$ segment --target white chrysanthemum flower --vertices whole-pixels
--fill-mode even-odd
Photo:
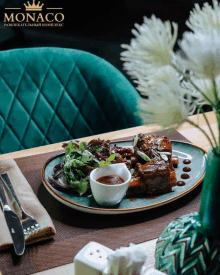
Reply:
[[[201,96],[201,100],[199,105],[210,105],[210,102],[205,98],[207,97],[214,105],[215,103],[215,96],[213,90],[214,92],[214,85],[212,79],[202,78],[191,77],[191,81],[195,84],[195,86],[199,89],[197,90],[194,89],[196,94],[200,94]],[[218,97],[220,101],[220,93],[219,86],[219,82],[220,81],[216,82]],[[206,97],[204,97],[203,94],[206,96]],[[216,78],[219,79],[219,78],[220,77]],[[191,86],[192,88],[192,85]]]
[[[136,78],[140,75],[145,76],[150,73],[153,74],[159,68],[171,64],[173,54],[173,48],[176,42],[177,36],[177,24],[173,23],[171,24],[168,20],[164,23],[153,15],[150,19],[144,17],[144,23],[141,25],[135,24],[136,30],[133,29],[132,32],[136,38],[132,39],[130,45],[120,45],[127,50],[121,53],[121,60],[125,61],[124,65],[124,69],[134,78]],[[172,32],[172,25],[173,27],[173,35]]]
[[[214,79],[220,72],[220,30],[212,30],[212,31],[204,33],[199,32],[195,33],[185,32],[182,40],[179,44],[181,48],[184,52],[188,59],[188,61],[183,59],[183,65],[186,69],[195,71],[193,72],[201,77],[205,76],[206,77]],[[181,62],[179,56],[179,62]]]
[[[195,32],[199,32],[208,31],[214,28],[216,29],[220,29],[220,7],[217,0],[213,0],[213,7],[207,3],[204,4],[202,9],[198,4],[195,4],[195,8],[190,12],[190,16],[188,21],[186,21],[186,25],[192,30]]]
[[[204,103],[204,101],[202,95],[189,83],[185,81],[183,81],[183,76],[178,74],[177,71],[171,66],[166,66],[157,70],[156,74],[149,77],[146,76],[145,78],[139,77],[137,81],[135,81],[138,85],[137,90],[145,97],[147,97],[151,95],[153,90],[153,93],[157,90],[159,85],[162,83],[168,84],[169,86],[171,82],[171,89],[175,90],[176,89],[181,96],[186,101],[184,102],[191,105],[190,112],[190,114],[193,114],[196,109],[198,103],[199,104]],[[174,82],[175,84],[175,89],[174,86]]]
[[[152,88],[149,92],[148,98],[142,98],[139,102],[139,110],[140,110],[139,114],[145,124],[156,124],[161,126],[164,128],[170,127],[174,128],[179,126],[187,117],[189,115],[192,113],[194,108],[192,107],[191,102],[188,98],[187,90],[183,89],[179,84],[179,83],[176,79],[172,79],[167,83],[163,82],[159,82],[156,89]]]
[[[180,80],[180,79],[176,70],[171,66],[168,65],[161,68],[157,69],[153,75],[138,75],[138,79],[135,81],[134,82],[138,84],[138,88],[137,88],[142,95],[148,95],[148,88],[157,88],[158,84],[161,82],[167,83],[170,82],[171,79],[175,78]]]
[[[174,78],[178,78],[177,75],[177,73],[173,67],[169,66],[166,66],[159,69],[152,75],[148,75],[144,76],[142,75],[138,75],[137,80],[134,80],[134,81],[137,85],[137,89],[143,96],[147,96],[151,93],[153,89],[155,90],[161,82],[163,82],[168,83],[174,76]]]
[[[179,87],[181,85],[179,85],[181,78],[175,69],[171,66],[164,66],[156,71],[155,74],[145,76],[139,75],[137,80],[135,81],[134,82],[138,84],[137,89],[144,97],[151,95],[152,91],[155,91],[161,83],[161,82],[164,83],[169,84],[171,80],[175,81],[177,86]]]

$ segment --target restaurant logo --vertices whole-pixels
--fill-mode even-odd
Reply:
[[[36,0],[33,0],[33,4],[31,6],[28,0],[27,4],[28,2],[28,5],[24,4],[26,11],[41,11],[42,10],[42,6],[45,4],[40,5],[40,0],[36,6],[35,1]]]
[[[24,5],[24,11],[22,11],[22,8],[5,8],[4,19],[4,26],[9,27],[22,27],[20,26],[29,27],[63,27],[64,23],[64,15],[63,13],[58,11],[58,10],[62,10],[64,8],[52,8],[48,7],[43,10],[44,3],[40,3],[40,0],[36,5],[35,0],[33,0],[32,5],[28,0]],[[16,10],[21,10],[21,12],[19,11]],[[47,11],[50,10],[49,12]]]

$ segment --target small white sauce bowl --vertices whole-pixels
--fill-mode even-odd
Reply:
[[[90,174],[90,184],[93,195],[97,203],[103,206],[113,206],[119,203],[123,198],[128,188],[131,178],[131,174],[130,172],[124,163],[121,163],[117,164],[113,164],[95,169]],[[97,181],[96,181],[99,177],[106,176],[108,175],[117,175],[123,178],[125,182],[115,185],[104,184]]]

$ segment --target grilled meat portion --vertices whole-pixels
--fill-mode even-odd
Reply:
[[[172,153],[172,147],[171,143],[168,138],[164,136],[150,135],[139,134],[138,136],[138,140],[136,145],[134,148],[135,155],[137,162],[144,164],[144,162],[142,158],[137,154],[137,151],[140,151],[144,153],[150,158],[154,158],[154,154],[153,151],[164,152]],[[168,156],[169,160],[170,162],[171,160],[171,155]]]
[[[174,167],[177,167],[179,163],[179,159],[178,156],[174,155],[172,155],[172,163]]]
[[[137,150],[137,149],[142,151],[147,154],[149,151],[149,155],[151,151],[149,150],[153,149],[157,151],[164,152],[172,152],[172,146],[170,140],[166,137],[165,136],[149,135],[139,134],[137,143],[134,149]],[[149,156],[150,158],[150,155]]]
[[[115,145],[112,149],[112,152],[114,152],[121,155],[121,157],[129,159],[134,156],[134,151],[130,148],[126,148],[120,147]]]
[[[112,163],[125,163],[129,170],[133,168],[135,170],[127,192],[127,197],[144,196],[152,196],[170,192],[172,191],[172,187],[176,185],[177,182],[176,175],[174,168],[178,165],[178,156],[172,156],[172,146],[170,141],[167,137],[163,136],[139,134],[137,142],[133,150],[130,148],[125,148],[115,145],[111,149],[110,144],[110,140],[92,139],[87,145],[87,149],[100,161],[104,161],[113,153],[117,154]],[[54,177],[53,184],[56,185],[59,183],[59,179],[63,174],[63,162],[54,167]],[[82,171],[87,177],[92,170],[97,168],[89,165],[87,165],[82,168]],[[143,157],[140,156],[140,151],[150,158],[150,161],[146,161]],[[68,144],[67,143],[63,144],[64,149]],[[65,188],[65,185],[60,187]]]
[[[171,143],[167,137],[162,137],[150,135],[139,134],[137,143],[134,149],[135,157],[132,161],[135,165],[135,169],[134,178],[132,179],[127,192],[127,196],[147,195],[151,196],[170,192],[172,191],[172,187],[176,185],[176,176],[172,161],[172,147]],[[142,152],[148,156],[152,160],[146,161],[138,155],[138,151]],[[160,152],[166,152],[166,155],[161,155]]]
[[[98,160],[105,160],[111,155],[110,140],[102,140],[98,138],[99,139],[94,139],[89,142],[87,146],[87,147],[93,155],[95,155]],[[99,150],[97,150],[97,147],[101,147],[101,149]]]

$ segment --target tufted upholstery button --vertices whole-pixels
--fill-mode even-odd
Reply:
[[[136,104],[137,100],[140,96],[127,79],[114,67],[106,61],[92,54],[83,51],[71,49],[49,47],[47,48],[31,48],[2,51],[0,55],[0,153],[5,153],[63,141],[121,129],[140,125],[141,121],[139,117],[134,114],[137,110]]]

